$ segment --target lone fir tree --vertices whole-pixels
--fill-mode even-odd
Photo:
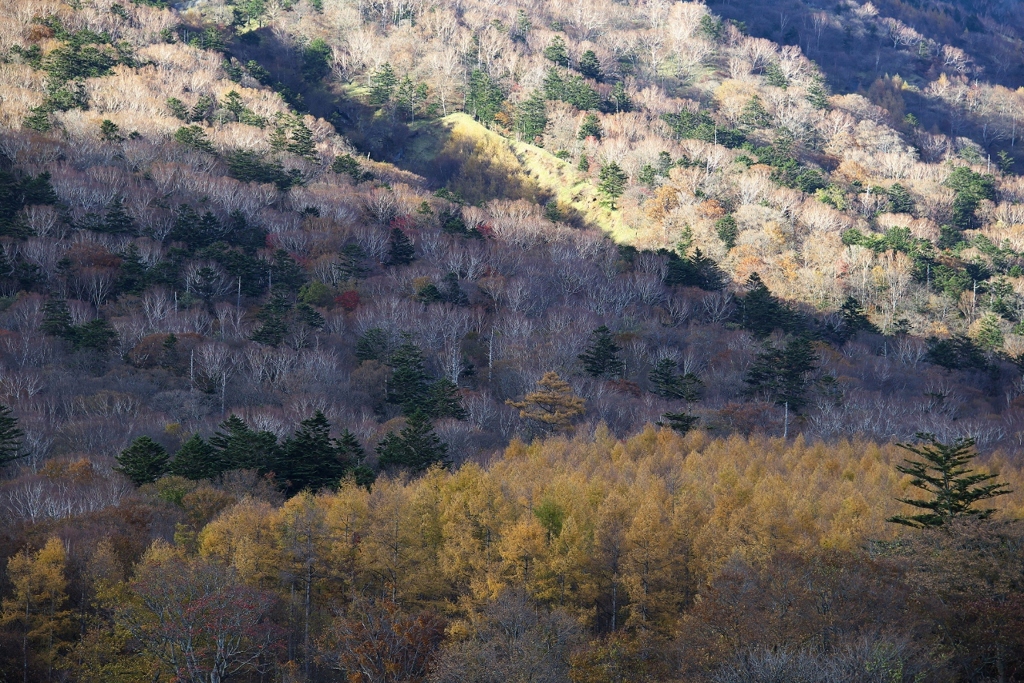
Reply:
[[[10,462],[22,457],[21,448],[23,433],[17,426],[17,418],[12,416],[10,408],[5,405],[0,405],[0,468]]]
[[[649,374],[649,379],[654,393],[662,398],[683,400],[688,402],[697,400],[700,390],[703,386],[703,382],[695,375],[689,372],[682,374],[677,373],[677,362],[669,358],[662,358],[655,366]]]
[[[137,485],[153,482],[165,472],[169,457],[165,449],[146,435],[134,440],[131,445],[116,456],[117,465],[114,470],[123,474]]]
[[[620,374],[624,368],[624,364],[618,357],[619,346],[613,340],[611,331],[603,325],[593,331],[590,343],[584,352],[578,356],[588,374],[594,377],[614,376]]]
[[[436,434],[427,415],[420,411],[416,411],[407,418],[407,423],[397,435],[393,432],[386,435],[377,446],[378,462],[382,469],[402,468],[415,473],[423,472],[435,464],[446,465],[448,447]]]
[[[912,476],[911,485],[926,492],[930,497],[921,499],[899,497],[899,501],[925,511],[918,514],[892,516],[888,521],[916,528],[930,528],[939,527],[954,519],[968,517],[987,519],[995,510],[973,508],[976,503],[1010,493],[1006,484],[992,481],[999,475],[979,473],[967,466],[977,455],[974,438],[958,438],[950,444],[941,443],[933,434],[918,433],[917,437],[923,444],[898,444],[903,448],[918,456],[921,460],[909,460],[896,468],[900,472]]]

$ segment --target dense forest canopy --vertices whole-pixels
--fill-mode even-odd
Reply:
[[[1024,429],[1024,186],[1018,143],[1024,111],[1024,17],[1014,2],[954,0],[699,2],[363,0],[10,0],[0,5],[0,678],[27,681],[985,681],[1023,678],[1021,476]]]

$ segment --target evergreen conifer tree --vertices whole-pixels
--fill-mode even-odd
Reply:
[[[555,67],[549,67],[542,84],[544,97],[549,100],[562,100],[566,99],[565,82],[559,69]]]
[[[67,302],[61,297],[52,297],[43,305],[43,319],[39,328],[44,334],[69,339],[72,333],[72,320]]]
[[[615,210],[615,200],[624,193],[628,176],[615,161],[603,165],[600,171],[598,189],[601,194],[605,196],[605,203],[610,209]]]
[[[208,443],[198,434],[194,434],[177,451],[174,458],[167,467],[167,472],[193,480],[210,479],[221,473],[222,469],[215,448]]]
[[[336,440],[336,447],[339,459],[347,471],[351,472],[357,485],[369,489],[375,481],[376,476],[373,470],[363,463],[365,452],[355,435],[346,428]]]
[[[261,471],[270,471],[277,464],[279,449],[276,436],[269,431],[254,431],[237,415],[232,415],[219,425],[219,429],[209,440],[210,445],[216,450],[216,459],[218,471],[225,471],[235,469],[251,469]]]
[[[0,470],[7,464],[22,457],[21,448],[23,433],[17,424],[17,418],[13,417],[8,406],[0,404]]]
[[[615,343],[608,327],[603,325],[593,331],[590,343],[585,351],[578,356],[582,363],[587,373],[593,377],[608,377],[621,374],[624,365],[618,356],[619,347]]]
[[[849,296],[844,302],[840,310],[845,333],[848,335],[847,339],[861,331],[877,334],[879,332],[876,326],[868,319],[859,302],[856,298]]]
[[[546,59],[560,66],[565,67],[569,67],[569,57],[567,47],[564,39],[560,36],[556,35],[544,50],[543,55]]]
[[[664,398],[691,401],[696,401],[703,383],[694,373],[677,374],[677,362],[668,358],[662,358],[656,365],[649,374],[649,379],[653,387],[654,393]]]
[[[894,213],[900,213],[913,214],[916,208],[914,199],[902,184],[895,183],[888,189],[887,193],[889,204],[889,210]]]
[[[782,349],[769,345],[759,354],[743,379],[749,386],[748,392],[752,394],[765,394],[768,399],[781,406],[788,405],[789,409],[798,412],[806,405],[806,392],[810,385],[809,375],[816,367],[813,347],[809,339],[803,336],[790,339]]]
[[[693,429],[699,421],[699,417],[682,412],[677,413],[667,412],[661,416],[665,419],[656,423],[659,426],[666,426],[681,434],[685,434]]]
[[[457,386],[446,377],[436,380],[429,388],[429,407],[430,417],[435,419],[450,418],[461,420],[466,419],[466,412],[462,405]]]
[[[611,100],[614,104],[617,113],[628,112],[632,110],[632,103],[628,94],[622,81],[615,82],[612,92]]]
[[[388,363],[390,357],[391,349],[391,343],[387,333],[382,328],[371,328],[357,339],[355,347],[355,356],[360,361],[367,361],[371,360]]]
[[[579,60],[578,69],[583,76],[599,82],[603,79],[603,75],[600,62],[595,52],[589,49],[584,51]]]
[[[393,369],[387,388],[387,402],[400,406],[406,415],[419,411],[428,414],[432,413],[432,398],[427,374],[425,370],[422,352],[416,344],[408,339],[391,354],[389,362]]]
[[[738,234],[738,227],[735,219],[732,214],[729,214],[717,220],[715,226],[717,235],[728,249],[735,247]]]
[[[894,516],[887,521],[917,528],[929,528],[942,526],[953,519],[967,517],[987,518],[993,513],[994,509],[977,509],[973,507],[978,502],[1007,494],[1011,492],[1005,483],[992,482],[998,475],[977,473],[968,466],[977,455],[972,438],[960,438],[949,444],[942,443],[932,434],[918,432],[917,436],[924,444],[898,444],[903,448],[918,456],[920,460],[908,460],[903,465],[897,466],[897,470],[912,477],[911,485],[928,493],[930,498],[922,499],[898,498],[901,502],[923,510],[920,514]]]
[[[288,150],[297,155],[309,158],[315,158],[316,154],[312,132],[305,124],[301,118],[297,118],[291,129],[291,139],[288,145]]]
[[[371,84],[370,104],[377,107],[383,106],[390,100],[394,89],[398,82],[397,76],[389,62],[387,62],[371,75]]]
[[[407,424],[397,435],[393,432],[387,434],[377,446],[378,461],[382,469],[406,469],[414,473],[422,472],[435,464],[446,465],[447,447],[435,433],[428,417],[422,411],[417,411],[408,416]]]
[[[415,258],[415,249],[411,241],[405,233],[397,227],[392,229],[390,239],[390,245],[388,261],[390,265],[409,265]]]
[[[515,130],[519,138],[528,142],[532,142],[539,136],[543,135],[547,123],[546,104],[544,97],[539,91],[535,90],[529,98],[520,103],[516,111]]]
[[[131,445],[116,456],[117,465],[114,470],[123,474],[137,485],[151,483],[164,474],[168,460],[168,454],[164,448],[147,436],[142,436],[134,440]]]
[[[747,281],[747,293],[740,302],[740,324],[757,338],[762,339],[768,336],[775,329],[779,328],[785,330],[791,329],[792,324],[790,311],[772,295],[757,273],[753,273]]]
[[[345,467],[339,457],[338,449],[330,436],[330,423],[319,409],[312,417],[301,422],[300,427],[291,438],[284,442],[280,464],[276,473],[281,479],[287,482],[289,491],[294,493],[304,489],[317,490],[336,486],[345,472]]]
[[[466,112],[485,124],[489,124],[493,122],[505,99],[504,94],[499,86],[483,71],[475,68],[470,75],[464,108]]]
[[[577,132],[577,140],[583,140],[592,137],[599,139],[603,136],[603,130],[600,121],[596,114],[591,112],[586,114]]]

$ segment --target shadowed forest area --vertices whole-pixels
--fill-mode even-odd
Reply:
[[[177,4],[156,0],[13,0],[0,5],[0,634],[0,675],[7,681],[335,681],[995,682],[1021,680],[1024,399],[1024,189],[1018,127],[1024,114],[1024,27],[1017,3],[952,1],[668,2],[241,0]]]

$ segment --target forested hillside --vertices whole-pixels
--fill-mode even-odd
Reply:
[[[200,1],[12,0],[0,4],[0,438],[1,680],[522,681],[1002,681],[1020,678],[1020,463],[1024,440],[1024,168],[1017,150],[1024,110],[1024,24],[1014,2],[842,1],[826,9],[804,2],[540,2],[285,0]],[[937,515],[900,526],[930,475],[902,461],[937,447],[964,488],[936,484]]]

